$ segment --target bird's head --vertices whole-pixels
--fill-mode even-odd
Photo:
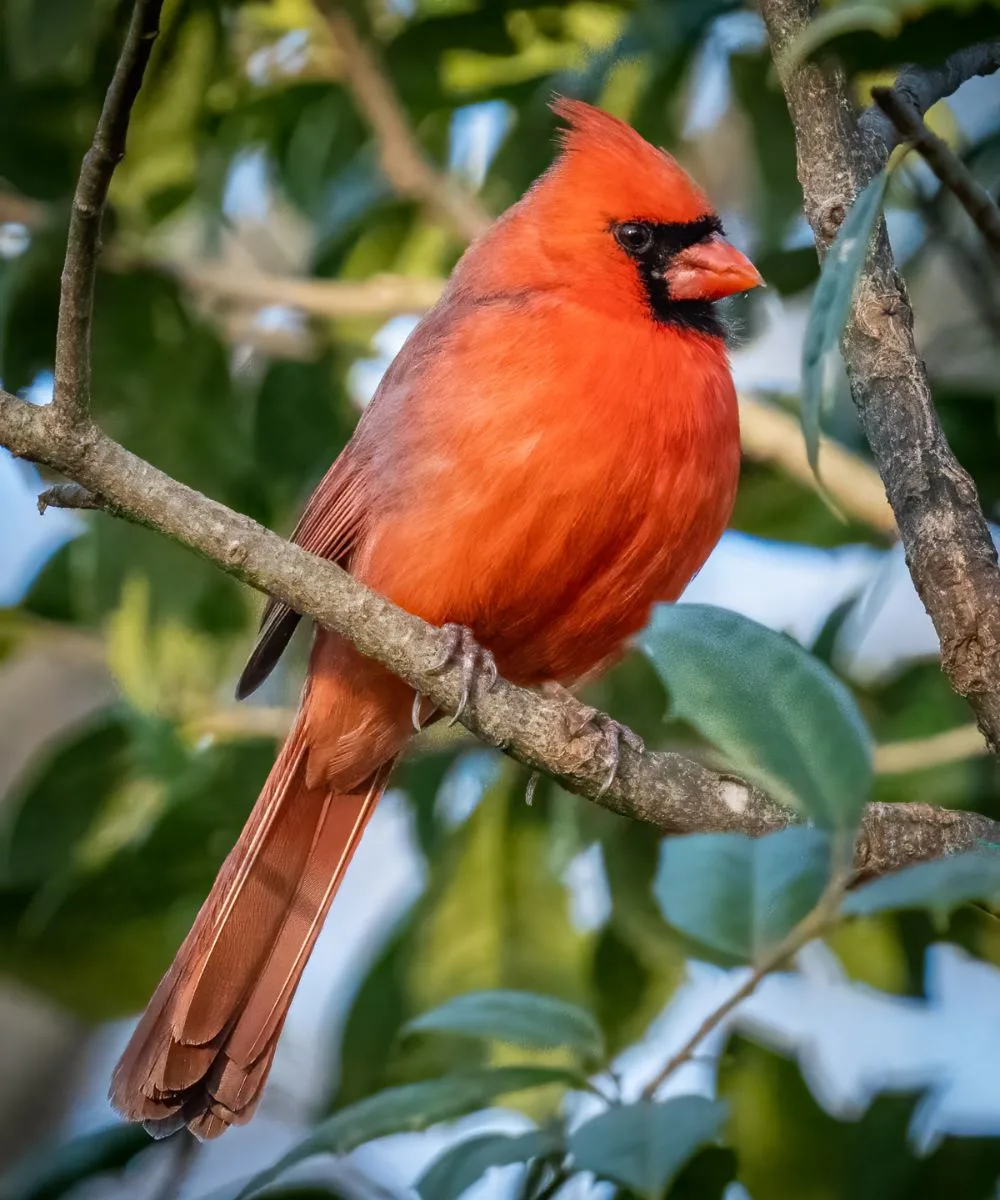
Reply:
[[[754,288],[764,282],[753,264],[724,238],[722,224],[704,193],[671,156],[650,144],[624,122],[579,100],[557,99],[553,111],[566,122],[560,155],[519,204],[510,229],[520,244],[522,271],[546,274],[537,284],[569,289],[574,297],[627,319],[638,317],[714,335],[723,332],[712,303],[729,295]]]

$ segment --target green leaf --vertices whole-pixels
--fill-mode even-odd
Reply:
[[[1000,906],[1000,852],[994,850],[975,851],[915,864],[879,878],[854,890],[845,897],[841,909],[844,915],[863,916],[892,910],[925,909],[935,913],[945,913],[962,904],[976,900]]]
[[[586,1087],[585,1077],[566,1069],[529,1066],[509,1066],[471,1070],[385,1090],[339,1111],[318,1125],[311,1135],[285,1155],[273,1166],[250,1181],[236,1199],[242,1200],[255,1194],[296,1163],[317,1154],[344,1155],[370,1140],[401,1132],[415,1132],[481,1109],[501,1095],[555,1084],[576,1088]]]
[[[700,605],[660,605],[638,643],[653,663],[670,696],[671,714],[690,723],[726,756],[734,769],[758,782],[775,799],[798,808],[813,821],[829,829],[852,830],[866,802],[872,782],[872,748],[870,734],[849,690],[835,675],[791,639],[729,610]]]
[[[822,831],[805,827],[792,827],[756,840],[734,833],[693,835],[664,840],[654,890],[666,920],[683,934],[732,962],[751,962],[778,943],[815,905],[829,880],[832,840]]]
[[[674,1178],[695,1153],[718,1137],[727,1114],[726,1105],[698,1096],[683,1096],[661,1103],[644,1101],[631,1105],[615,1105],[577,1129],[568,1141],[576,1170],[591,1172],[599,1178],[629,1189],[645,1200],[662,1200]]]
[[[534,1130],[519,1136],[489,1133],[459,1142],[434,1161],[417,1182],[416,1189],[423,1200],[457,1200],[492,1167],[521,1163],[553,1153],[559,1146],[558,1138],[552,1133]]]
[[[140,1124],[115,1124],[64,1142],[58,1146],[47,1145],[33,1153],[0,1181],[0,1200],[57,1200],[79,1184],[96,1176],[119,1169],[150,1145],[150,1138]]]
[[[97,721],[71,737],[46,758],[44,764],[19,797],[9,799],[1,840],[2,856],[0,863],[0,886],[11,888],[42,884],[71,867],[75,850],[116,788],[124,781],[128,766],[129,732],[119,717],[104,713]]]
[[[464,994],[411,1021],[407,1028],[409,1032],[439,1031],[492,1039],[533,1048],[568,1048],[587,1060],[599,1060],[603,1052],[603,1036],[594,1018],[582,1008],[554,997],[507,989],[498,989]]]
[[[848,317],[858,276],[864,264],[874,228],[881,212],[890,172],[882,170],[856,199],[824,261],[820,277],[812,299],[803,350],[802,422],[809,462],[818,478],[818,459],[822,411],[828,398],[826,382],[830,360],[838,351],[840,338]]]

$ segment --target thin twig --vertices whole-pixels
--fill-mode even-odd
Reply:
[[[990,75],[1000,69],[1000,41],[988,41],[958,50],[937,66],[906,65],[898,73],[892,89],[922,116],[939,101],[953,94],[963,84],[974,77]],[[900,139],[896,126],[877,106],[871,106],[862,116],[859,123],[862,134],[879,143],[888,151],[892,150]]]
[[[705,1018],[694,1033],[644,1088],[641,1094],[645,1100],[653,1099],[660,1088],[678,1069],[693,1058],[700,1044],[710,1034],[745,1000],[753,993],[765,977],[780,967],[785,961],[809,942],[823,933],[833,922],[850,876],[837,871],[817,903],[773,949],[766,954],[741,986]]]
[[[876,773],[883,776],[903,774],[988,756],[989,751],[976,725],[969,724],[923,738],[883,744],[876,748],[874,759]]]
[[[473,241],[489,228],[492,218],[476,198],[436,169],[426,158],[415,136],[406,113],[389,80],[379,66],[371,49],[359,35],[351,18],[334,0],[316,0],[342,55],[341,68],[344,80],[357,106],[371,127],[377,144],[383,173],[396,192],[421,203],[449,225],[466,241]]]
[[[871,90],[874,101],[893,123],[899,134],[919,152],[941,183],[951,191],[966,210],[993,253],[1000,256],[1000,211],[984,187],[979,183],[961,160],[944,141],[929,129],[916,109],[896,89],[876,87]]]
[[[91,359],[90,346],[94,291],[103,216],[113,172],[124,155],[129,120],[158,31],[163,0],[137,0],[119,60],[100,117],[93,142],[84,160],[73,200],[66,257],[62,273],[55,355],[53,405],[66,431],[85,420],[89,416]]]

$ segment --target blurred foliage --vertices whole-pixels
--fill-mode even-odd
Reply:
[[[952,1139],[921,1160],[905,1144],[914,1100],[880,1098],[856,1124],[837,1123],[818,1108],[795,1065],[739,1040],[722,1068],[723,1106],[693,1099],[609,1108],[585,1138],[561,1126],[566,1085],[579,1086],[580,1030],[600,1031],[603,1067],[642,1037],[683,980],[686,953],[741,962],[782,936],[822,890],[830,864],[826,834],[750,848],[741,840],[674,843],[664,857],[656,834],[542,783],[528,808],[524,773],[457,742],[427,742],[396,777],[427,872],[422,894],[383,940],[355,995],[338,1044],[315,1049],[333,1076],[301,1156],[475,1111],[502,1096],[539,1125],[533,1133],[464,1141],[424,1175],[422,1195],[456,1196],[491,1164],[530,1162],[524,1196],[541,1195],[579,1162],[615,1184],[619,1196],[716,1197],[737,1177],[755,1198],[989,1196],[1000,1173],[1000,1142]],[[385,180],[367,125],[341,82],[337,49],[311,0],[171,0],[112,196],[94,323],[94,411],[109,433],[181,480],[283,532],[353,430],[378,319],[279,319],[272,310],[200,291],[192,269],[214,259],[237,271],[359,281],[379,272],[434,278],[448,273],[464,247]],[[48,559],[20,604],[0,621],[0,672],[26,662],[47,636],[72,633],[100,650],[118,697],[71,721],[19,771],[0,807],[0,969],[90,1022],[128,1015],[142,1006],[187,929],[273,761],[274,741],[232,725],[231,686],[251,640],[260,604],[225,575],[146,530],[98,516]],[[554,90],[601,103],[692,166],[791,313],[807,299],[820,271],[801,227],[793,134],[758,20],[741,0],[417,0],[408,4],[347,6],[376,49],[428,158],[442,166],[459,159],[470,112],[495,116],[500,143],[483,167],[480,198],[494,212],[514,201],[551,158]],[[588,693],[653,744],[673,746],[764,778],[830,828],[850,828],[869,785],[869,734],[877,743],[929,736],[969,720],[935,663],[917,663],[865,685],[839,677],[844,627],[877,616],[877,593],[842,605],[807,656],[785,639],[734,618],[723,630],[662,628]],[[29,223],[1,225],[0,367],[7,388],[45,387],[52,351],[70,196],[116,57],[128,0],[1,0],[0,5],[0,221],[14,197]],[[921,226],[904,264],[918,304],[947,281],[966,304],[949,327],[944,312],[926,335],[936,401],[947,433],[994,516],[1000,503],[1000,393],[991,349],[1000,330],[1000,293],[964,213],[906,169],[895,172],[886,203]],[[1000,33],[1000,8],[984,2],[829,2],[797,52],[839,56],[863,101],[871,77]],[[905,995],[922,991],[924,952],[939,931],[927,912],[896,913],[900,896],[869,899],[869,915],[838,927],[831,940],[850,977]],[[746,464],[734,527],[763,538],[826,547],[878,539],[862,525],[840,523],[813,491],[764,464]],[[0,1184],[0,1197],[60,1197],[77,1181],[120,1169],[146,1145],[137,1132],[116,1127],[44,1150]],[[871,796],[1000,812],[996,767],[983,759],[873,779]],[[966,865],[912,884],[907,901],[933,910],[940,893],[994,900],[992,868]],[[584,920],[573,909],[566,871],[595,856],[607,886],[606,911]],[[968,906],[952,915],[950,938],[1000,965],[996,921]],[[994,128],[959,150],[988,188],[1000,185],[1000,136]],[[712,66],[725,110],[710,132],[689,131],[690,101]],[[267,706],[294,703],[303,648],[298,644],[262,694]],[[863,455],[857,423],[834,395],[827,428]],[[743,341],[768,318],[758,297],[733,315]],[[815,363],[836,343],[845,275]],[[337,1187],[278,1184],[274,1195],[341,1195]],[[817,378],[807,401],[815,429],[821,392]],[[750,684],[770,700],[755,708]]]

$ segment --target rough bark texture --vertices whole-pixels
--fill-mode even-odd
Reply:
[[[441,631],[392,605],[338,568],[163,474],[86,423],[75,440],[61,437],[56,413],[0,391],[0,442],[19,455],[60,470],[113,513],[157,530],[215,562],[225,570],[348,638],[360,651],[382,663],[448,712],[456,709],[461,692],[463,674],[458,663],[439,672],[434,669],[446,643]],[[610,764],[610,750],[599,733],[571,737],[566,730],[565,704],[501,680],[488,692],[481,680],[461,721],[472,733],[530,767],[551,775],[567,788],[618,813],[648,823],[669,834],[732,831],[760,837],[794,822],[795,816],[743,779],[716,772],[674,753],[638,752],[622,742],[620,768],[607,793],[600,795]],[[942,810],[923,805],[872,805],[867,812],[858,847],[858,867],[868,874],[886,872],[916,860],[975,847],[981,840],[1000,842],[1000,825],[975,814]]]
[[[943,668],[956,691],[968,699],[991,750],[1000,750],[1000,576],[996,553],[972,479],[955,458],[943,434],[931,396],[924,365],[914,346],[911,308],[881,224],[858,284],[853,310],[844,333],[843,348],[852,394],[896,519],[911,576],[940,638]],[[889,150],[878,122],[858,122],[842,73],[832,64],[808,62],[785,73],[782,81],[796,133],[798,172],[809,220],[821,255],[827,250],[855,197],[886,162]],[[761,0],[774,58],[778,63],[815,11],[815,0]],[[935,85],[915,94],[917,104],[938,98],[961,81],[953,65]]]

